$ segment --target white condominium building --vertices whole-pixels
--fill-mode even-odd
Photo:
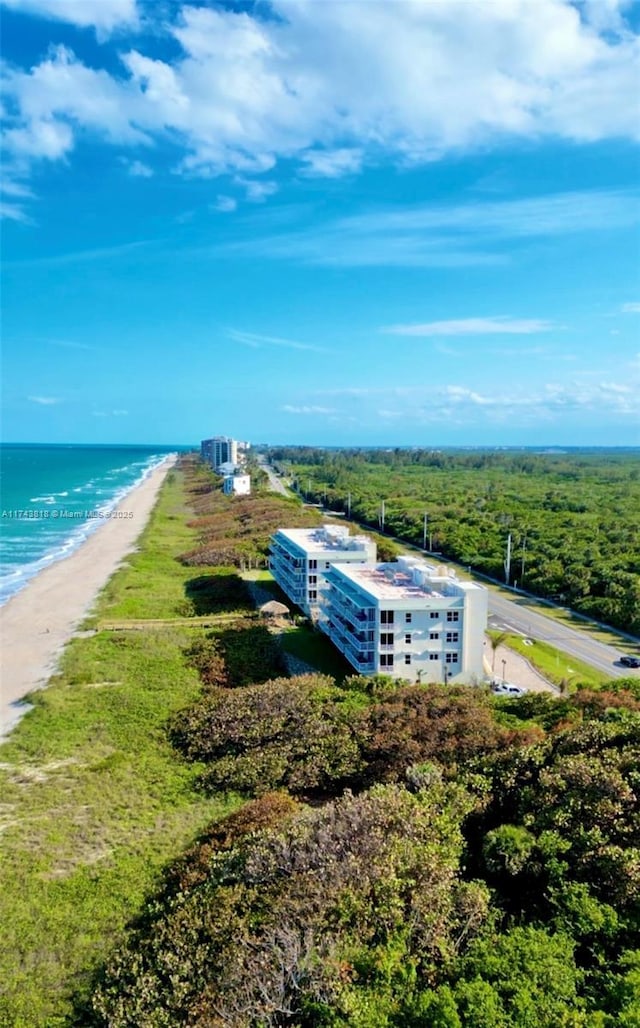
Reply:
[[[346,565],[372,563],[376,560],[376,544],[366,536],[350,536],[346,526],[335,526],[327,524],[316,528],[280,529],[272,536],[270,566],[274,578],[289,598],[309,616],[318,618],[320,593],[326,584],[326,575],[333,562],[339,562]]]
[[[487,620],[488,594],[485,588],[469,581],[459,581],[451,570],[431,565],[418,558],[403,556],[394,562],[365,566],[344,565],[339,557],[326,575],[327,583],[321,599],[320,626],[356,670],[363,674],[381,673],[413,681],[431,681],[467,683],[483,678],[483,646]]]
[[[204,461],[208,463],[217,471],[223,464],[228,463],[235,465],[238,463],[238,445],[237,441],[229,437],[220,436],[201,441],[201,456]]]

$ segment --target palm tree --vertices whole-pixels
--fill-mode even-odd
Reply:
[[[505,631],[502,631],[495,634],[490,634],[489,637],[490,643],[492,650],[492,673],[495,673],[495,662],[497,649],[507,638],[509,633]]]

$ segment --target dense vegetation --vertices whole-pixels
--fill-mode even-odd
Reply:
[[[377,527],[382,499],[385,503],[385,529],[391,534],[422,546],[425,512],[428,516],[427,541],[432,549],[503,582],[507,535],[512,535],[513,556],[509,581],[539,596],[556,599],[589,616],[635,634],[640,634],[640,458],[637,452],[535,454],[530,452],[450,452],[419,450],[327,450],[280,447],[270,453],[276,463],[291,472],[304,495],[338,510],[346,510],[350,493],[353,518]]]
[[[296,500],[287,500],[282,497],[266,495],[234,498],[233,503],[218,490],[212,491],[210,484],[204,476],[202,484],[194,495],[192,505],[195,516],[190,519],[189,526],[197,532],[197,544],[181,555],[182,562],[188,566],[211,565],[225,565],[243,568],[266,566],[271,535],[280,527],[307,527],[319,524],[321,519],[317,511],[303,508]]]
[[[531,1028],[636,1026],[640,1015],[638,928],[640,913],[640,701],[624,685],[607,694],[582,693],[558,700],[542,696],[500,702],[492,717],[489,698],[483,699],[492,739],[468,745],[480,702],[474,689],[461,690],[449,705],[443,689],[416,689],[438,700],[432,718],[425,717],[421,737],[431,739],[430,761],[390,772],[385,761],[367,772],[368,786],[357,793],[342,792],[343,778],[323,774],[324,803],[304,808],[285,792],[267,792],[212,828],[167,875],[163,886],[97,983],[86,1024],[113,1028],[184,1025],[193,1028],[280,1026],[352,1028]],[[287,735],[286,691],[282,680],[230,691],[213,726],[206,703],[190,710],[186,730],[199,758],[219,764],[221,750],[242,752],[227,764],[227,784],[261,794],[281,751],[271,746],[284,730],[291,748],[299,731],[309,726],[298,753],[287,750],[279,783],[304,794],[322,751],[324,774],[332,736],[345,746],[344,724],[329,705],[330,681],[290,682],[297,721]],[[271,710],[255,709],[258,687],[271,696]],[[442,719],[458,724],[441,750]],[[244,756],[254,751],[253,780],[247,780]],[[244,735],[235,718],[243,701]],[[300,707],[300,695],[317,702]],[[320,735],[315,753],[306,746]]]
[[[36,697],[36,710],[19,725],[1,755],[7,825],[0,873],[2,930],[0,1022],[12,1028],[268,1028],[463,1028],[630,1028],[639,1024],[640,696],[632,680],[559,698],[536,696],[501,701],[478,689],[398,685],[385,678],[288,677],[278,640],[251,611],[249,591],[237,568],[264,560],[267,533],[296,514],[304,524],[318,517],[275,497],[227,498],[212,493],[213,477],[189,459],[163,493],[139,551],[108,585],[93,619],[97,634],[69,646],[58,681]],[[129,618],[137,630],[100,631],[102,620]],[[140,628],[145,618],[176,618],[172,626]],[[202,564],[205,552],[226,563]],[[183,554],[198,554],[196,573]]]
[[[376,782],[401,781],[411,764],[435,758],[445,766],[511,743],[514,732],[495,723],[489,694],[463,687],[422,686],[397,686],[387,679],[349,678],[340,688],[329,677],[309,675],[292,678],[280,678],[240,690],[216,689],[174,719],[173,738],[190,759],[208,764],[201,781],[213,790],[230,789],[253,795],[285,786],[293,795],[337,795],[346,788],[359,790]]]

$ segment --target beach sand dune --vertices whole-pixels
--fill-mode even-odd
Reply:
[[[138,486],[127,494],[116,509],[120,513],[131,512],[131,516],[109,518],[70,556],[46,568],[0,609],[0,733],[5,736],[26,709],[22,701],[26,694],[45,685],[56,668],[62,649],[95,601],[99,592],[127,554],[132,550],[149,517],[161,485],[176,457],[170,457],[160,465]]]

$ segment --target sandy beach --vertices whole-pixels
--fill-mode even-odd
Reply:
[[[46,568],[0,609],[0,733],[5,734],[19,719],[25,708],[20,701],[30,692],[45,685],[54,671],[64,646],[94,603],[98,594],[124,558],[133,549],[153,507],[160,487],[175,458],[171,457],[160,465],[138,486],[127,494],[115,510],[126,517],[111,516],[70,556]]]

